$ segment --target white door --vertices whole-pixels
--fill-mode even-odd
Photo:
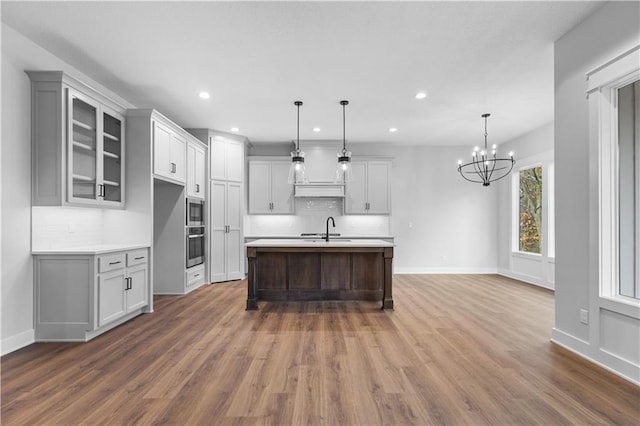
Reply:
[[[366,162],[362,162],[352,161],[352,179],[345,184],[346,189],[345,204],[345,213],[350,214],[362,214],[367,213],[367,198],[366,194],[367,184],[367,176],[366,171],[367,167]]]
[[[210,137],[210,179],[221,180],[226,180],[226,146],[225,141],[218,140]]]
[[[244,146],[242,142],[228,141],[227,144],[227,162],[226,166],[227,178],[228,181],[241,182],[244,180]]]
[[[267,161],[252,161],[249,165],[249,214],[266,214],[271,213],[271,192],[270,187],[271,177],[271,162]],[[285,185],[286,183],[286,177],[285,178]]]
[[[390,163],[382,161],[368,161],[367,179],[368,213],[373,214],[389,214],[391,210],[389,184],[390,186]]]
[[[293,186],[287,182],[291,162],[278,161],[280,162],[273,161],[275,162],[271,162],[271,191],[272,213],[283,214],[294,214],[294,207]]]
[[[171,161],[171,173],[170,177],[180,182],[184,183],[186,178],[186,139],[181,136],[176,134],[172,134],[170,151]]]
[[[148,268],[147,263],[138,267],[128,269],[128,278],[130,278],[130,288],[126,290],[126,311],[127,313],[145,306],[149,303],[147,299],[148,293],[147,285],[148,281]]]
[[[199,147],[196,147],[195,156],[195,195],[200,198],[205,198],[205,182],[206,178],[205,175],[206,161],[205,150]]]
[[[226,224],[227,222],[226,249],[227,280],[244,279],[244,249],[241,238],[242,211],[241,207],[242,199],[242,183],[228,182],[227,187]]]
[[[98,303],[99,327],[109,323],[126,314],[125,295],[125,269],[99,275],[98,280]]]
[[[154,174],[165,177],[170,178],[172,177],[171,156],[171,148],[172,132],[158,122],[154,122],[153,146],[154,170]]]
[[[225,216],[226,210],[226,182],[216,181],[210,181],[210,197],[209,202],[210,208],[209,237],[209,260],[210,282],[218,282],[225,281],[227,276],[226,263],[226,220]]]
[[[188,197],[197,197],[196,190],[196,148],[194,144],[189,143],[187,146],[187,167],[186,192]]]

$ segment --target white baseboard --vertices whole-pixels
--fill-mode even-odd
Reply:
[[[562,331],[554,327],[552,331],[552,336],[550,341],[589,361],[614,374],[640,387],[640,374],[638,366],[619,358],[615,359],[617,365],[613,366],[609,365],[606,361],[612,361],[612,357],[604,356],[608,359],[596,359],[593,355],[587,355],[595,349],[591,347],[590,343]],[[595,352],[607,355],[601,351]],[[637,377],[631,376],[634,372]]]
[[[16,335],[12,336],[2,339],[1,343],[1,347],[0,352],[2,356],[15,351],[31,344],[35,343],[35,330],[31,329],[23,332]]]
[[[395,267],[393,273],[396,274],[497,274],[499,271],[495,268],[399,268]]]
[[[555,290],[553,284],[541,282],[543,281],[537,277],[521,274],[515,273],[512,271],[505,269],[499,268],[497,273],[503,276],[521,281],[548,289]]]

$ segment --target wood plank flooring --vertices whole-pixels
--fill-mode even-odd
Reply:
[[[183,297],[155,297],[155,313],[139,317],[87,343],[38,343],[1,358],[1,420],[3,424],[126,424],[253,425],[375,425],[379,424],[458,425],[598,424],[638,425],[640,421],[640,388],[633,385],[549,342],[553,319],[553,293],[496,275],[399,275],[394,277],[395,311],[380,311],[379,302],[260,302],[260,311],[245,311],[246,281],[207,285]]]

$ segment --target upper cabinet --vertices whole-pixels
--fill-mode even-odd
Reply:
[[[214,180],[236,182],[244,182],[245,145],[246,139],[240,136],[210,129],[186,129],[195,137],[209,148],[209,179]]]
[[[249,162],[249,214],[293,214],[295,211],[295,207],[293,195],[293,186],[287,182],[289,169],[291,162],[286,160],[280,161],[253,160]]]
[[[59,71],[27,71],[32,83],[32,201],[33,205],[78,205],[124,207],[125,193],[125,107]]]
[[[374,214],[385,215],[391,213],[390,180],[391,165],[390,161],[352,161],[353,179],[346,183],[345,214]]]
[[[188,197],[205,199],[205,176],[206,158],[205,149],[197,142],[189,141],[187,147],[187,176],[186,191]]]
[[[155,119],[153,129],[153,169],[154,175],[177,183],[184,184],[186,176],[186,148],[187,142],[185,137],[158,120]]]
[[[211,167],[210,174],[211,179],[227,181],[242,182],[243,178],[244,152],[244,144],[238,141],[232,140],[217,136],[212,136],[209,141],[210,149],[210,163]]]

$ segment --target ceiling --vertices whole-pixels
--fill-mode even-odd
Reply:
[[[491,112],[488,128],[490,143],[501,143],[543,125],[553,120],[553,42],[603,4],[594,1],[544,2],[318,2],[188,2],[73,2],[2,2],[2,21],[136,106],[155,108],[184,127],[205,127],[228,131],[234,126],[254,143],[290,141],[296,137],[296,99],[305,102],[300,111],[300,139],[342,140],[342,98],[351,101],[346,108],[346,137],[348,142],[381,142],[408,145],[472,145],[482,140],[484,131],[482,113]],[[424,100],[414,99],[419,90],[428,93]],[[206,101],[197,95],[204,90],[212,96]]]

